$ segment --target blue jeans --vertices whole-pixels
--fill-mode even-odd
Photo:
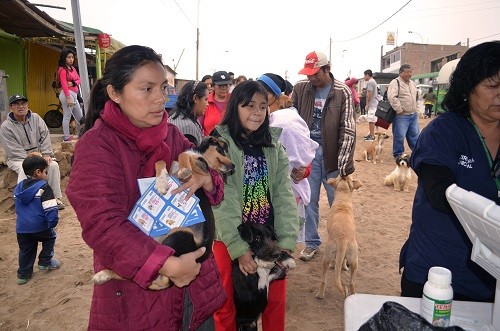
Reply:
[[[406,138],[408,145],[411,151],[413,151],[416,145],[417,140],[419,136],[419,132],[418,113],[416,112],[411,115],[396,115],[392,124],[393,142],[393,156],[397,157],[404,153],[404,140],[406,136]]]
[[[310,174],[307,178],[311,189],[311,196],[310,203],[305,208],[305,239],[306,247],[314,248],[317,249],[321,243],[321,239],[318,234],[319,216],[319,203],[321,187],[322,183],[326,191],[329,204],[331,206],[334,199],[334,188],[327,184],[327,179],[338,176],[338,171],[327,174],[324,166],[322,146],[320,145],[316,151],[315,156],[312,162],[311,167]]]

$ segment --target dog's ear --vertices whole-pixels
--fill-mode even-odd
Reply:
[[[336,188],[338,183],[338,178],[340,178],[339,176],[334,178],[329,178],[327,181],[328,185],[332,186],[332,187]]]
[[[241,238],[245,241],[245,242],[250,243],[253,241],[253,234],[251,229],[251,225],[247,223],[241,223],[237,228]]]
[[[191,158],[190,160],[192,168],[193,171],[198,173],[201,174],[205,175],[209,173],[209,166],[207,162],[204,158],[200,156],[201,157]]]
[[[265,225],[268,229],[269,230],[271,235],[271,239],[275,241],[279,241],[278,237],[274,228],[274,227],[268,224],[265,224]]]

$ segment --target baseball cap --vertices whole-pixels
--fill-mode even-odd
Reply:
[[[313,51],[307,55],[305,61],[304,68],[299,71],[299,74],[301,74],[309,76],[313,75],[322,67],[329,64],[329,62],[326,56],[322,53],[317,51]]]
[[[217,71],[219,72],[215,72],[212,76],[212,81],[214,85],[224,85],[228,84],[231,85],[232,83],[232,81],[229,74],[225,71]]]
[[[22,95],[18,94],[14,95],[12,95],[9,99],[9,105],[10,105],[15,102],[19,100],[28,101],[28,99]]]

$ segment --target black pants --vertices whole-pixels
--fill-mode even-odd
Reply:
[[[432,114],[433,104],[425,104],[425,110],[424,114],[425,116],[429,116],[429,118]]]
[[[17,233],[17,239],[19,247],[19,268],[17,272],[18,278],[30,278],[33,273],[33,269],[38,247],[38,243],[42,242],[42,249],[39,254],[38,259],[38,265],[44,266],[48,266],[54,254],[54,246],[57,235],[54,229],[49,229],[36,233]]]
[[[193,306],[187,290],[185,291],[184,300],[184,305],[183,322],[182,331],[188,331],[193,311]],[[196,330],[197,331],[215,331],[215,324],[213,316],[211,316],[200,325]]]

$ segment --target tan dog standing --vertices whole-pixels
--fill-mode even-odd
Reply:
[[[352,179],[352,175],[345,177],[330,178],[327,183],[335,188],[335,198],[330,210],[327,221],[328,240],[326,244],[322,262],[322,279],[319,290],[315,297],[322,299],[324,298],[326,283],[326,275],[331,263],[335,260],[334,267],[334,283],[336,287],[345,297],[349,294],[355,293],[355,287],[354,278],[357,271],[358,263],[358,247],[355,232],[355,226],[353,210],[352,195],[353,190],[360,188],[362,184],[360,181]],[[340,276],[342,265],[345,267],[347,261],[351,270],[349,289],[343,287]]]
[[[397,166],[389,175],[384,178],[384,185],[389,186],[394,186],[394,191],[400,191],[409,192],[409,187],[411,179],[411,170],[409,166],[409,156],[406,154],[402,154],[396,158],[396,162]]]
[[[389,136],[384,132],[380,133],[375,133],[375,140],[373,140],[369,146],[364,150],[363,151],[364,160],[368,162],[372,161],[376,165],[378,161],[382,162],[381,157],[383,150],[384,146],[384,142]]]

